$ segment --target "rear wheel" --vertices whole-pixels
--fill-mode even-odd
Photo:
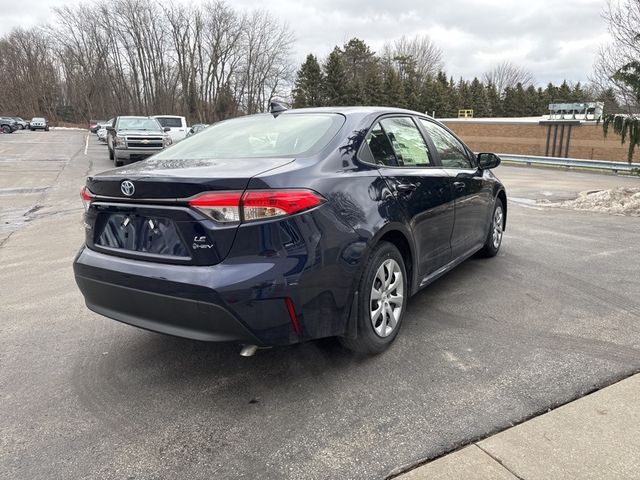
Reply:
[[[483,247],[479,253],[481,256],[490,257],[496,256],[500,248],[503,236],[504,226],[504,208],[503,201],[498,197],[495,204],[493,214],[491,218],[491,223],[489,227],[489,231]]]
[[[381,242],[373,249],[359,286],[360,299],[359,299],[357,324],[357,338],[340,338],[341,343],[348,349],[362,353],[371,354],[381,353],[394,341],[400,328],[404,314],[408,292],[408,285],[405,265],[401,254],[395,246],[387,242]]]
[[[11,129],[10,127],[6,125],[2,125],[1,129],[5,134],[7,133],[11,133]]]

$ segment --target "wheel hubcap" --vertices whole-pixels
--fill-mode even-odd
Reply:
[[[496,209],[494,215],[492,231],[492,238],[493,246],[496,250],[500,246],[503,234],[503,211],[500,205]]]
[[[404,281],[402,271],[398,263],[393,259],[386,259],[378,269],[374,278],[371,290],[370,303],[370,317],[373,328],[377,335],[384,338],[390,335],[395,329],[400,318],[404,302]]]

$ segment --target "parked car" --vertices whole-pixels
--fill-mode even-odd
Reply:
[[[107,129],[108,127],[113,125],[114,118],[111,119],[105,122],[103,122],[97,125],[98,129],[97,129],[96,133],[98,140],[106,144],[108,131]]]
[[[109,150],[109,157],[118,166],[131,162],[144,159],[162,150],[172,143],[167,128],[163,128],[157,120],[151,117],[137,116],[117,116],[113,121],[112,125],[107,127],[107,143]]]
[[[337,335],[346,347],[362,352],[377,354],[389,346],[401,327],[408,298],[475,253],[489,257],[498,254],[506,222],[507,204],[505,189],[492,171],[501,161],[494,153],[475,154],[444,125],[418,112],[382,107],[340,107],[282,111],[225,120],[145,161],[123,169],[109,171],[88,178],[81,195],[85,205],[86,242],[74,261],[75,278],[89,309],[116,320],[153,331],[204,341],[231,341],[246,345],[241,353],[251,355],[257,346],[283,345]]]
[[[168,132],[172,139],[173,143],[175,143],[185,138],[187,134],[188,129],[187,125],[186,118],[181,116],[167,115],[157,115],[152,117],[158,120],[162,127],[169,129]]]
[[[200,132],[209,126],[208,124],[195,124],[191,126],[191,127],[188,131],[186,137],[189,137],[194,135]]]
[[[20,117],[9,117],[16,121],[18,125],[20,130],[25,130],[23,129],[28,128],[28,124],[30,124],[24,120]]]
[[[100,127],[100,125],[105,123],[105,121],[103,120],[95,120],[91,119],[88,123],[90,132],[96,134]]]
[[[17,122],[13,118],[9,117],[0,117],[0,131],[2,131],[2,133],[12,133],[19,129],[19,126]]]
[[[46,119],[42,117],[34,117],[30,122],[30,127],[29,127],[31,131],[34,131],[38,129],[41,129],[45,131],[49,131],[49,125],[47,119]]]

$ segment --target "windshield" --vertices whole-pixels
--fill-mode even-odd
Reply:
[[[320,151],[340,129],[344,122],[344,116],[337,114],[312,114],[282,114],[275,118],[269,114],[252,115],[218,123],[156,155],[156,159],[209,159],[232,158],[285,157],[311,155]]]
[[[150,118],[120,118],[118,125],[118,129],[125,130],[159,130],[160,126],[158,122],[154,119]]]
[[[44,118],[38,117],[34,117],[32,120],[32,122],[44,122],[45,120]]]

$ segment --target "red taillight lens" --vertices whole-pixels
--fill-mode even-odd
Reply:
[[[320,205],[325,199],[318,194],[309,190],[276,190],[272,191],[248,191],[243,195],[239,192],[205,193],[191,200],[189,205],[203,213],[217,222],[226,223],[261,220],[289,215]]]
[[[86,212],[86,209],[87,211],[91,202],[95,197],[88,189],[85,185],[81,190],[80,195]]]
[[[240,222],[240,201],[242,196],[242,192],[224,192],[222,193],[206,193],[195,198],[189,202],[190,206],[198,210],[217,222],[226,223]]]
[[[244,219],[247,221],[265,219],[293,214],[316,206],[322,203],[323,199],[317,194],[308,190],[282,190],[280,191],[250,191],[246,192],[242,199]]]

